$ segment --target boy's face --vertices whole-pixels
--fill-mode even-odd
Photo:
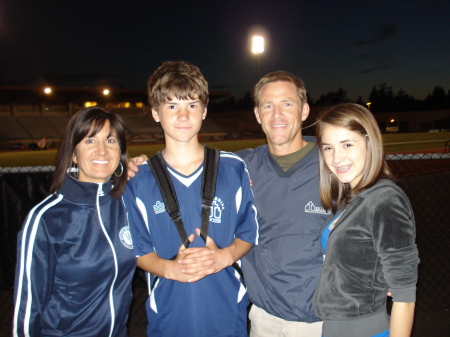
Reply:
[[[177,142],[187,143],[193,140],[197,141],[197,135],[201,127],[202,121],[206,116],[207,110],[196,96],[192,99],[182,100],[175,98],[173,98],[160,105],[158,110],[152,109],[152,116],[156,122],[160,122],[165,134],[166,142],[173,140]]]

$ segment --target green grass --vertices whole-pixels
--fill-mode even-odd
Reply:
[[[443,149],[445,146],[445,142],[450,139],[450,132],[433,132],[431,133],[416,133],[394,134],[384,134],[383,138],[385,146],[385,152],[389,154],[405,152],[411,151],[415,151],[439,149]]]
[[[383,137],[385,144],[385,153],[390,154],[412,151],[429,151],[435,149],[442,149],[446,140],[450,139],[450,132],[441,133],[418,133],[396,134],[384,134]],[[54,159],[56,154],[56,150],[46,150],[44,151],[12,151],[0,152],[0,167],[44,166],[54,165]],[[206,142],[207,145],[226,151],[234,152],[243,149],[256,147],[265,143],[265,139],[253,139],[251,140],[219,141],[215,142]],[[140,154],[145,154],[150,157],[163,148],[163,144],[153,144],[149,145],[132,145],[128,147],[129,154],[132,158]]]

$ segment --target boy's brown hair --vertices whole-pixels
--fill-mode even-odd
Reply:
[[[148,97],[151,108],[157,111],[160,105],[173,98],[181,99],[185,100],[190,99],[199,99],[204,107],[208,105],[209,97],[208,84],[198,67],[195,66],[185,61],[169,61],[163,63],[150,77],[147,83]]]

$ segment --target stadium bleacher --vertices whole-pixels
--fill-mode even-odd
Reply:
[[[30,138],[31,134],[26,131],[17,121],[16,118],[9,116],[0,116],[0,137],[6,140],[11,140],[16,141],[18,140]]]
[[[4,150],[10,148],[18,148],[16,144],[27,144],[27,147],[33,147],[36,142],[43,138],[47,139],[48,143],[56,144],[59,140],[70,118],[67,114],[59,114],[44,116],[37,114],[29,114],[31,115],[8,116],[0,116],[0,139],[3,140],[2,146]],[[150,115],[145,115],[141,114],[137,115],[124,114],[120,113],[124,119],[127,131],[127,137],[130,142],[147,142],[159,141],[163,139],[163,134],[159,123],[156,123]],[[205,140],[216,140],[223,139],[229,132],[228,128],[219,122],[215,121],[214,117],[209,117],[203,123],[200,133],[200,137]]]

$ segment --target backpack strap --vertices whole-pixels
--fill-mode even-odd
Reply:
[[[173,184],[163,158],[161,152],[159,152],[149,160],[148,163],[154,175],[162,195],[166,210],[174,223],[176,227],[181,240],[184,247],[188,248],[190,243],[179,211],[179,206],[177,198]]]
[[[215,192],[220,156],[220,150],[210,148],[205,145],[205,160],[203,176],[202,181],[202,218],[201,231],[200,235],[206,244],[208,234],[210,210],[215,196]],[[233,262],[232,266],[238,273],[240,275],[242,284],[245,286],[244,276],[241,268],[237,262]],[[217,244],[217,243],[215,244],[220,248]]]
[[[205,145],[205,158],[204,169],[202,179],[202,196],[201,225],[201,230],[200,235],[205,243],[208,235],[209,223],[210,211],[215,196],[215,192],[218,169],[220,157],[220,150],[210,148]]]

